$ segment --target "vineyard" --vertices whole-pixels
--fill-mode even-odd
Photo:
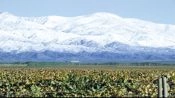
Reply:
[[[0,69],[0,96],[11,97],[84,97],[82,96],[90,97],[94,96],[115,97],[157,97],[158,91],[158,78],[161,76],[166,76],[168,79],[169,88],[168,89],[169,96],[175,97],[175,70],[170,68],[168,69],[160,68],[108,68],[110,69],[104,68],[27,68],[25,67],[13,68],[4,67]]]

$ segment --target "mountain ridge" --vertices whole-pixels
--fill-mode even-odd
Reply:
[[[15,60],[19,60],[19,54],[23,54],[23,57],[25,57],[25,53],[27,54],[31,52],[35,54],[40,56],[38,60],[47,60],[43,58],[52,58],[50,59],[55,60],[54,56],[50,56],[44,52],[47,51],[65,54],[65,58],[64,59],[68,58],[66,55],[71,55],[75,58],[79,59],[77,55],[74,57],[72,54],[79,54],[81,58],[87,59],[94,58],[99,58],[107,60],[116,57],[121,56],[124,60],[137,58],[139,60],[138,55],[142,55],[145,60],[150,56],[154,59],[154,57],[158,58],[162,60],[174,60],[175,44],[175,25],[165,24],[158,24],[151,22],[130,18],[123,18],[114,14],[102,12],[93,14],[74,17],[53,16],[31,17],[20,17],[6,12],[0,14],[0,55],[2,60],[9,54]],[[109,56],[109,58],[105,58],[105,54]],[[32,60],[32,57],[28,58],[28,59]],[[98,54],[98,56],[92,56]],[[101,56],[104,57],[104,58],[99,57]],[[111,55],[114,54],[114,56]]]

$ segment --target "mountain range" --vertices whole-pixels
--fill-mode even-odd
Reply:
[[[100,12],[88,15],[72,17],[53,16],[31,17],[24,17],[16,16],[8,12],[0,13],[0,61],[2,62],[6,61],[10,62],[19,61],[68,61],[77,60],[81,62],[104,62],[137,61],[175,61],[175,25],[169,24],[163,24],[131,18],[124,18],[111,13]]]

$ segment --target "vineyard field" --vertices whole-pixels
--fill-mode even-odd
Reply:
[[[90,66],[83,66],[76,67],[78,66],[54,67],[36,67],[38,68],[22,66],[18,67],[0,67],[0,96],[11,97],[85,97],[90,97],[94,96],[99,97],[103,96],[104,97],[158,97],[158,78],[162,76],[166,76],[168,80],[167,82],[169,86],[168,89],[169,96],[175,97],[175,67],[166,67],[160,66],[150,67],[152,66],[147,67],[143,66],[144,67],[138,66],[110,66],[105,67],[103,66]]]

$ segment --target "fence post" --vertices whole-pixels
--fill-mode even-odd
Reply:
[[[167,86],[168,86],[167,82],[167,78],[165,77],[160,77],[158,81],[158,97],[168,97],[168,91]]]
[[[164,97],[168,97],[168,94],[167,85],[168,87],[167,82],[167,78],[165,77],[163,77],[163,91]]]
[[[160,76],[158,83],[158,97],[163,97],[162,90],[163,92],[162,85],[162,78]]]

